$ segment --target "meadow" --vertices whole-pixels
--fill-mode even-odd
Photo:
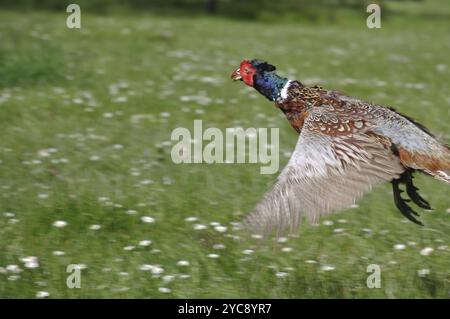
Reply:
[[[262,58],[276,65],[279,73],[312,85],[317,84],[377,103],[391,106],[423,123],[445,143],[450,143],[450,93],[449,84],[450,52],[449,2],[442,1],[435,11],[448,16],[432,18],[415,14],[414,8],[403,15],[389,17],[377,31],[366,28],[364,16],[333,24],[254,22],[205,17],[156,16],[144,13],[101,15],[82,12],[82,29],[67,29],[65,13],[0,11],[0,298],[8,298],[326,298],[450,298],[450,202],[448,185],[419,174],[414,181],[435,210],[421,212],[422,228],[404,219],[394,206],[390,184],[378,186],[354,207],[320,220],[316,226],[303,223],[298,233],[262,240],[235,228],[239,220],[254,207],[278,175],[260,175],[260,164],[174,164],[170,158],[172,130],[178,127],[193,129],[193,120],[202,119],[204,127],[279,127],[281,166],[287,162],[298,138],[281,113],[255,91],[229,79],[230,74],[243,58]],[[66,286],[68,264],[81,264],[81,288],[70,289]],[[381,266],[381,288],[370,289],[366,285],[368,264]]]

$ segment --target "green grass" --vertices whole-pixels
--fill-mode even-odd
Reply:
[[[64,14],[0,12],[0,259],[0,298],[33,298],[38,291],[48,291],[53,298],[68,297],[159,298],[164,297],[323,298],[448,298],[450,293],[449,269],[450,215],[446,211],[450,206],[448,186],[426,177],[416,177],[416,183],[435,209],[421,215],[426,227],[419,227],[405,220],[394,207],[389,184],[378,187],[361,201],[358,207],[322,219],[319,226],[303,224],[298,236],[289,236],[287,242],[257,241],[234,230],[230,222],[237,221],[257,203],[276,177],[259,175],[259,165],[174,165],[170,157],[170,134],[175,127],[193,127],[193,119],[202,119],[204,127],[280,127],[280,153],[293,151],[296,135],[280,112],[255,92],[229,80],[229,75],[242,58],[260,57],[278,66],[279,72],[305,82],[341,90],[351,95],[394,107],[424,123],[445,142],[449,142],[449,102],[450,32],[447,21],[392,16],[379,31],[366,29],[364,20],[332,25],[250,23],[206,18],[161,18],[144,14],[99,16],[82,13],[82,30],[66,29]],[[72,263],[83,264],[81,289],[67,289],[66,284],[66,266]],[[373,290],[366,287],[368,264],[379,264],[382,270],[382,288]],[[38,256],[39,268],[27,269],[19,259],[28,256]],[[139,269],[143,264],[160,265],[164,270],[160,277]],[[203,101],[182,102],[181,96],[207,96]],[[215,231],[210,222],[229,226],[225,234]],[[23,271],[16,274],[4,269],[11,264],[18,264]],[[151,216],[156,220],[153,224],[142,223],[141,216]],[[69,224],[61,229],[51,225],[59,219]],[[426,246],[435,250],[427,257],[419,254]],[[194,223],[209,225],[206,230],[193,230]],[[417,274],[419,269],[430,269],[430,274],[422,278]],[[139,247],[140,240],[152,240],[151,246]],[[176,266],[179,260],[189,260],[189,267]],[[395,244],[405,244],[405,250],[394,250]],[[94,223],[103,227],[96,231],[88,229]],[[159,292],[160,287],[171,288],[171,293]],[[195,223],[184,220],[191,216],[199,218]],[[172,281],[166,282],[165,275],[176,275]],[[213,85],[204,79],[208,76],[216,79]],[[53,251],[63,251],[65,256],[54,256]],[[334,270],[325,272],[322,267],[332,265]],[[276,272],[287,272],[287,277],[277,277]],[[223,244],[225,249],[213,249],[216,244]],[[207,256],[212,253],[220,255],[216,260]],[[243,254],[247,248],[255,251],[250,255]]]

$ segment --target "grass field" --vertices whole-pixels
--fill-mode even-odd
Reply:
[[[419,227],[405,220],[394,207],[390,185],[379,186],[355,207],[322,220],[318,226],[303,224],[299,233],[276,240],[259,241],[233,229],[233,224],[254,206],[277,177],[259,174],[259,165],[174,165],[170,158],[172,130],[177,127],[193,128],[193,119],[203,119],[203,127],[280,127],[281,161],[284,166],[295,145],[296,135],[280,112],[255,92],[229,79],[229,75],[243,58],[261,57],[276,65],[280,73],[310,84],[317,84],[395,108],[419,120],[446,143],[450,143],[450,91],[449,87],[450,49],[448,19],[399,16],[384,22],[381,30],[367,30],[364,17],[336,25],[290,24],[269,24],[206,18],[157,17],[140,13],[109,16],[99,16],[82,12],[82,29],[72,30],[65,28],[66,13],[2,11],[0,19],[0,298],[45,296],[48,292],[50,298],[173,298],[213,297],[262,298],[450,298],[450,211],[449,186],[419,175],[415,180],[423,195],[434,207],[433,211],[421,213],[425,227]],[[83,264],[80,290],[66,287],[66,267],[70,264]],[[369,289],[366,285],[368,264],[379,264],[382,270],[381,289]],[[450,13],[448,1],[440,1],[439,13]]]

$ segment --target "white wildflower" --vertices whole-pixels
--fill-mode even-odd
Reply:
[[[425,277],[430,274],[430,270],[428,269],[419,269],[417,272],[419,277]]]
[[[36,293],[36,297],[39,298],[44,298],[49,297],[50,293],[49,295],[49,292],[45,291],[39,291]]]
[[[168,282],[172,281],[175,277],[174,275],[166,275],[162,277],[162,279],[164,282]]]
[[[139,242],[139,246],[145,247],[151,245],[152,243],[152,241],[150,240],[142,240]]]
[[[207,226],[202,224],[195,224],[194,226],[194,230],[203,230],[207,228]]]
[[[54,251],[51,253],[55,256],[64,256],[65,254],[65,252],[63,251]]]
[[[39,156],[43,157],[47,157],[50,156],[50,152],[47,151],[49,150],[44,149],[42,150],[41,150],[38,152]]]
[[[157,275],[158,275],[164,272],[164,269],[162,267],[158,265],[154,265],[151,269],[152,274]]]
[[[18,273],[22,272],[22,270],[19,266],[14,264],[11,264],[6,266],[6,271],[13,273]]]
[[[154,223],[155,221],[155,219],[149,216],[142,216],[141,219],[142,222],[147,223]]]
[[[158,290],[159,292],[164,293],[170,293],[171,291],[171,289],[164,287],[159,287]]]
[[[123,145],[121,144],[115,144],[114,143],[113,148],[117,150],[123,149]]]
[[[7,280],[10,281],[15,281],[19,279],[20,277],[21,279],[20,275],[12,275],[8,277]]]
[[[141,265],[141,267],[140,265],[139,270],[145,271],[149,271],[153,269],[153,265],[145,264]]]
[[[335,267],[330,265],[324,265],[319,268],[323,271],[331,271],[335,270]]]
[[[27,268],[31,269],[38,268],[39,266],[38,258],[34,256],[28,256],[30,257],[26,257],[19,259],[24,263],[24,267]]]
[[[53,224],[53,226],[58,228],[62,228],[66,226],[67,226],[67,222],[66,221],[58,220],[59,221],[55,221]]]
[[[218,232],[225,232],[227,231],[227,227],[223,226],[219,225],[221,226],[215,226],[214,229]]]
[[[435,250],[431,247],[427,247],[423,248],[420,252],[421,255],[424,256],[428,256]]]
[[[275,276],[279,278],[283,278],[289,275],[288,274],[287,272],[278,272],[274,275],[277,275]]]
[[[177,262],[177,266],[180,266],[185,267],[183,266],[188,266],[190,265],[189,261],[183,260],[181,260]]]

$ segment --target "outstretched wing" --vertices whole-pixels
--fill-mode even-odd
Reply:
[[[389,140],[371,132],[369,125],[359,118],[338,118],[336,114],[315,110],[307,117],[295,149],[288,164],[281,173],[272,189],[256,207],[254,211],[246,218],[245,223],[257,232],[269,232],[275,230],[279,232],[288,228],[292,230],[296,229],[303,215],[311,222],[316,222],[319,216],[333,212],[351,205],[374,185],[384,181],[390,181],[398,177],[404,170],[398,158],[391,152]]]

